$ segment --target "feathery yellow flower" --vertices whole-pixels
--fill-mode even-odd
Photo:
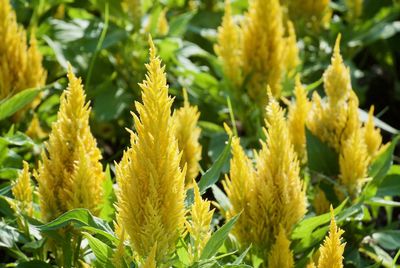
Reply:
[[[266,122],[267,130],[264,130],[266,134],[266,142],[262,142],[262,148],[258,155],[257,159],[254,192],[253,197],[250,201],[251,210],[253,222],[252,223],[253,232],[255,241],[251,241],[256,248],[260,248],[264,251],[270,249],[275,238],[279,231],[280,224],[288,234],[291,232],[293,225],[299,221],[304,215],[306,211],[306,198],[302,183],[299,176],[299,165],[296,154],[290,141],[288,126],[284,116],[284,112],[276,100],[272,99],[267,108]]]
[[[269,85],[274,97],[279,97],[281,92],[282,87],[281,83],[285,70],[285,64],[283,59],[285,58],[285,42],[282,9],[278,0],[255,0],[250,2],[249,9],[242,26],[242,56],[243,76],[250,78],[248,86],[250,97],[264,107],[267,100],[267,85]]]
[[[300,160],[305,160],[306,156],[306,143],[305,126],[308,113],[310,108],[310,104],[307,97],[307,93],[301,83],[299,76],[296,76],[296,80],[295,91],[294,93],[296,101],[291,103],[289,107],[288,120],[290,137],[295,150]]]
[[[63,92],[60,102],[60,107],[57,116],[57,121],[52,124],[52,130],[48,141],[45,145],[46,150],[42,152],[42,160],[39,164],[37,179],[39,186],[40,203],[43,220],[47,222],[52,220],[70,209],[83,207],[88,209],[97,216],[102,200],[102,184],[105,176],[102,170],[102,166],[100,162],[101,156],[100,150],[96,147],[96,141],[90,132],[89,123],[89,118],[90,110],[89,103],[86,102],[81,79],[76,77],[72,72],[72,68],[69,67],[68,74],[69,84],[67,90]]]
[[[197,183],[193,180],[194,192],[194,202],[191,208],[190,213],[191,219],[186,223],[188,231],[194,242],[193,248],[190,248],[191,254],[193,258],[193,261],[197,261],[204,247],[207,243],[211,235],[211,231],[210,226],[214,210],[210,210],[210,201],[204,200],[201,197]]]
[[[316,267],[313,261],[312,260],[307,264],[306,268],[316,268]]]
[[[156,254],[157,250],[157,242],[156,242],[153,247],[152,247],[148,256],[145,261],[142,265],[139,265],[140,268],[157,268]]]
[[[286,61],[285,59],[287,72],[290,76],[300,63],[298,47],[297,48],[297,43],[295,30],[293,24],[289,19],[286,24],[287,24],[287,29],[286,46],[285,51],[286,49]]]
[[[324,192],[321,188],[317,186],[315,189],[314,199],[313,202],[313,206],[317,215],[323,214],[329,211],[330,205],[330,203],[327,198]]]
[[[336,41],[332,58],[332,62],[324,74],[324,86],[327,97],[325,100],[321,100],[317,93],[313,93],[312,105],[307,124],[312,133],[320,138],[324,142],[339,152],[342,141],[348,139],[353,130],[358,127],[358,116],[357,111],[358,105],[358,101],[357,97],[351,88],[350,76],[349,69],[344,65],[343,60],[340,54],[340,34]]]
[[[121,161],[116,167],[116,176],[120,189],[118,197],[118,206],[122,224],[130,238],[133,249],[142,259],[146,258],[157,241],[157,246],[155,258],[158,262],[164,262],[175,249],[176,243],[184,228],[185,218],[184,199],[185,195],[184,184],[186,169],[180,170],[180,156],[171,111],[172,100],[168,95],[168,87],[166,81],[165,66],[161,66],[161,61],[156,55],[156,50],[150,37],[150,63],[145,65],[148,71],[146,78],[140,86],[142,90],[142,103],[135,103],[138,115],[133,114],[136,133],[131,132],[131,147],[125,152]]]
[[[382,137],[380,133],[380,129],[379,128],[375,128],[374,121],[374,106],[371,106],[370,111],[369,109],[368,119],[363,128],[365,142],[367,146],[368,153],[370,157],[371,160],[376,156],[382,144]]]
[[[38,50],[36,40],[34,34],[31,33],[29,49],[28,47],[26,37],[26,33],[22,26],[18,26],[16,15],[11,6],[9,0],[0,0],[0,36],[2,40],[0,44],[0,100],[7,97],[15,94],[27,88],[43,86],[46,79],[46,72],[41,65],[42,57]]]
[[[47,133],[43,131],[43,130],[40,125],[39,118],[38,120],[37,114],[34,114],[32,119],[29,125],[27,130],[26,130],[25,134],[34,139],[41,139],[47,136]]]
[[[132,21],[136,31],[138,31],[139,30],[141,26],[142,8],[142,0],[123,0],[122,2],[122,6],[127,10],[132,19]]]
[[[250,211],[250,201],[254,195],[254,181],[255,177],[253,166],[251,160],[248,158],[240,144],[240,139],[233,136],[231,146],[232,157],[230,161],[230,173],[222,183],[225,191],[229,199],[232,206],[226,213],[227,220],[229,219],[242,212],[242,213],[233,228],[233,233],[242,245],[249,245],[253,239],[253,238],[250,232],[251,228]]]
[[[341,235],[345,232],[337,227],[334,217],[333,207],[331,207],[331,219],[329,235],[325,238],[324,243],[319,249],[320,255],[318,261],[318,268],[343,268],[343,254],[345,246],[345,243],[341,243]]]
[[[218,27],[218,41],[214,48],[215,51],[222,63],[223,68],[225,76],[230,79],[234,86],[239,87],[242,82],[241,67],[241,58],[240,39],[240,35],[239,28],[233,20],[231,12],[230,0],[225,0],[225,13],[222,21],[222,25]]]
[[[344,142],[339,159],[340,173],[339,180],[341,185],[346,186],[348,192],[352,198],[355,198],[361,190],[362,182],[367,176],[367,172],[369,161],[367,147],[364,141],[364,137],[362,135],[361,130],[356,130],[349,139]]]
[[[291,250],[290,249],[290,242],[286,235],[286,231],[281,227],[280,226],[279,232],[276,238],[276,240],[269,254],[268,259],[268,267],[271,268],[290,268],[294,267],[294,263],[293,254]]]
[[[363,0],[346,0],[346,5],[348,10],[347,13],[347,17],[349,21],[353,21],[357,19],[362,15],[363,9]]]
[[[173,116],[175,127],[176,125],[175,133],[178,143],[179,151],[183,152],[180,164],[182,170],[186,164],[187,166],[187,170],[185,180],[185,184],[188,188],[194,179],[195,179],[199,172],[199,162],[201,159],[201,152],[202,148],[199,141],[201,130],[197,125],[198,120],[200,116],[197,106],[190,106],[186,90],[183,91],[184,99],[184,106],[176,111],[175,111]]]
[[[30,178],[29,166],[27,162],[23,161],[23,170],[22,170],[13,186],[12,191],[13,194],[15,198],[18,202],[18,206],[17,206],[20,212],[25,213],[29,216],[32,216],[33,210],[32,204],[33,196],[33,187]]]
[[[167,10],[165,7],[160,13],[158,19],[157,28],[157,32],[162,36],[167,35],[169,30],[169,26],[168,21],[166,16]]]

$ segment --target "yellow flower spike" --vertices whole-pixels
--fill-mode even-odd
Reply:
[[[167,35],[169,31],[169,26],[168,21],[166,16],[167,10],[167,8],[165,8],[160,12],[158,20],[157,29],[158,33],[162,36]]]
[[[60,100],[60,106],[56,121],[52,125],[52,130],[49,136],[49,140],[45,145],[45,151],[42,152],[42,160],[39,164],[37,178],[39,189],[40,202],[42,217],[45,222],[51,221],[63,213],[73,208],[83,207],[89,209],[93,214],[97,215],[102,201],[102,186],[105,176],[100,162],[101,158],[100,150],[97,148],[96,141],[90,131],[89,122],[90,107],[88,102],[86,102],[81,79],[76,77],[72,72],[72,67],[69,65],[68,76],[69,83],[67,89],[63,93]]]
[[[340,53],[340,45],[341,35],[339,34],[337,38],[335,43],[333,55],[331,60],[331,64],[324,73],[324,83],[325,91],[327,95],[329,100],[329,104],[332,106],[340,105],[340,102],[345,101],[348,97],[350,93],[351,89],[350,72],[348,68],[344,65],[342,57]]]
[[[157,250],[157,242],[156,242],[153,247],[152,247],[148,256],[145,261],[142,265],[139,265],[140,268],[157,268],[156,254]]]
[[[261,107],[265,107],[267,99],[265,88],[269,85],[270,86],[274,97],[280,97],[282,85],[281,84],[282,78],[285,71],[285,65],[284,61],[286,40],[284,36],[284,29],[282,13],[282,8],[278,0],[256,0],[251,2],[242,27],[242,56],[243,76],[250,78],[248,86],[250,98],[259,103]]]
[[[325,213],[329,211],[330,203],[326,197],[325,193],[324,192],[321,188],[317,186],[315,189],[314,199],[313,202],[313,206],[317,215],[320,215]]]
[[[288,126],[284,116],[284,112],[276,100],[272,98],[267,108],[266,121],[267,129],[264,129],[266,136],[266,142],[262,142],[262,148],[257,158],[254,192],[253,197],[250,201],[252,207],[251,211],[252,215],[251,219],[254,219],[253,225],[254,241],[252,241],[254,246],[265,252],[270,249],[281,225],[288,234],[291,232],[293,225],[299,221],[304,215],[306,211],[306,200],[305,191],[299,176],[300,169],[296,154],[290,141]]]
[[[39,119],[38,118],[37,114],[34,114],[32,119],[25,133],[27,135],[33,139],[42,139],[46,137],[47,135],[47,133],[41,128]]]
[[[343,254],[345,246],[345,243],[341,243],[341,235],[345,232],[337,227],[334,216],[333,208],[331,206],[331,220],[329,234],[325,239],[323,244],[319,250],[320,255],[318,261],[318,268],[343,268]]]
[[[190,213],[191,219],[187,223],[187,227],[188,231],[194,242],[193,250],[192,253],[193,261],[197,261],[204,247],[207,243],[211,235],[211,231],[210,226],[214,210],[214,209],[210,210],[210,201],[204,200],[202,198],[198,188],[197,183],[193,180],[194,194],[194,202],[191,208]]]
[[[292,143],[300,161],[306,160],[306,143],[305,126],[307,118],[310,108],[310,104],[307,97],[307,93],[300,80],[300,76],[296,75],[296,82],[294,95],[296,100],[289,105],[288,122],[289,126],[289,131]]]
[[[250,245],[254,239],[251,232],[250,232],[252,224],[250,217],[250,201],[254,195],[254,182],[255,178],[254,169],[251,160],[248,158],[240,144],[240,139],[237,137],[232,137],[231,149],[232,155],[230,162],[230,173],[222,183],[225,191],[231,203],[231,208],[226,213],[227,220],[242,212],[234,227],[232,232],[236,236],[240,243],[246,246]]]
[[[295,30],[293,24],[289,19],[286,24],[287,24],[287,28],[286,47],[286,68],[289,75],[290,75],[295,71],[297,67],[300,63],[299,55],[299,51],[297,45],[296,35]]]
[[[0,36],[2,41],[0,45],[0,100],[13,95],[27,88],[43,86],[46,79],[46,72],[42,66],[42,57],[37,47],[34,34],[31,34],[30,45],[28,48],[25,29],[18,25],[16,15],[10,4],[10,0],[0,0]]]
[[[379,128],[375,128],[374,119],[374,106],[371,106],[370,111],[369,109],[368,119],[363,128],[365,142],[367,146],[368,153],[370,157],[371,161],[377,154],[382,144],[382,137],[380,133],[380,129]]]
[[[31,175],[29,171],[29,166],[27,162],[23,160],[23,170],[22,170],[13,186],[12,191],[13,194],[16,200],[19,202],[17,208],[18,206],[19,211],[30,216],[32,216],[33,210],[32,204],[33,196],[33,187],[30,179]]]
[[[231,9],[230,0],[225,0],[225,13],[222,21],[222,25],[218,27],[218,39],[217,43],[214,47],[215,51],[222,63],[225,76],[230,79],[233,85],[237,87],[241,85],[242,81],[241,68],[241,59],[240,36],[239,28],[233,21]]]
[[[189,103],[187,93],[185,89],[183,90],[184,100],[184,106],[176,111],[175,111],[173,115],[174,123],[176,127],[175,132],[176,137],[178,141],[178,145],[179,149],[182,153],[182,157],[180,163],[181,170],[187,164],[187,170],[185,180],[185,184],[187,189],[199,173],[199,162],[201,159],[201,154],[202,148],[199,142],[199,138],[201,133],[201,129],[197,125],[200,115],[197,106],[191,106]]]
[[[364,141],[361,130],[356,130],[350,138],[344,142],[339,159],[340,173],[339,180],[341,185],[345,186],[351,198],[355,198],[358,194],[360,192],[363,180],[367,177],[367,173],[369,161],[367,147]]]
[[[268,256],[268,267],[271,268],[290,268],[294,267],[294,263],[293,254],[291,250],[290,249],[290,242],[286,235],[286,234],[285,230],[281,227],[280,227],[278,235],[277,235],[275,243],[274,243]]]
[[[133,250],[137,252],[140,258],[145,259],[157,241],[157,247],[154,259],[161,263],[165,262],[174,250],[178,239],[184,230],[185,216],[184,200],[185,196],[184,185],[186,170],[180,168],[180,157],[171,110],[173,99],[168,96],[168,87],[166,81],[165,66],[161,66],[161,61],[156,55],[156,51],[152,41],[149,36],[150,54],[150,61],[146,66],[148,72],[144,81],[140,85],[142,92],[142,103],[136,102],[137,115],[133,114],[136,132],[131,139],[131,147],[126,151],[120,163],[116,165],[116,177],[120,188],[118,195],[118,206],[121,223],[129,236]]]

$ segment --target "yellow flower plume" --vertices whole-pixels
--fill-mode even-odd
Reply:
[[[15,198],[18,202],[17,206],[20,212],[27,214],[28,216],[32,216],[33,210],[32,204],[33,196],[33,187],[30,179],[31,175],[29,171],[29,166],[27,162],[23,161],[23,170],[22,170],[13,186],[12,191],[13,194]]]
[[[202,198],[198,188],[197,183],[193,180],[194,194],[194,202],[190,210],[191,219],[186,223],[187,229],[194,243],[192,248],[189,249],[194,261],[197,261],[204,247],[208,241],[211,236],[211,229],[210,225],[214,211],[214,209],[210,210],[210,201],[204,200]]]
[[[218,27],[218,41],[214,48],[215,51],[222,63],[223,68],[225,76],[229,79],[234,86],[239,87],[242,82],[241,69],[241,59],[240,36],[240,30],[233,20],[232,15],[230,0],[225,0],[225,11],[222,22],[222,25]]]
[[[310,104],[307,97],[307,93],[305,89],[301,83],[299,76],[296,76],[296,82],[294,95],[296,101],[291,103],[289,107],[288,120],[290,137],[295,150],[298,156],[299,160],[305,160],[306,154],[306,143],[305,126],[307,118],[310,108]]]
[[[38,50],[36,40],[34,34],[31,34],[30,41],[30,45],[28,48],[26,37],[26,33],[22,26],[18,26],[16,15],[11,6],[9,0],[0,0],[0,35],[2,42],[0,42],[0,100],[17,93],[27,88],[43,86],[45,84],[46,76],[46,72],[42,66],[42,56]]]
[[[294,267],[294,263],[293,254],[291,250],[290,249],[290,242],[286,235],[286,234],[285,230],[281,227],[278,234],[276,238],[276,240],[269,254],[268,259],[268,267],[271,268],[290,268]]]
[[[85,96],[81,80],[72,73],[72,68],[69,67],[68,74],[69,84],[67,90],[63,92],[60,102],[60,107],[57,116],[57,121],[53,123],[51,133],[48,141],[45,145],[45,151],[42,152],[42,160],[39,164],[37,179],[39,186],[39,192],[42,218],[47,222],[57,217],[68,210],[75,208],[86,208],[96,215],[99,213],[103,195],[102,184],[105,178],[100,161],[102,156],[96,145],[96,141],[90,131],[89,124],[89,118],[90,110],[89,103],[85,101]]]
[[[154,44],[150,37],[150,61],[146,66],[148,71],[146,78],[140,86],[142,90],[142,103],[135,103],[138,115],[133,114],[136,133],[131,132],[131,147],[126,151],[120,163],[116,165],[116,175],[120,190],[118,196],[118,205],[121,223],[129,236],[133,250],[137,252],[140,258],[145,259],[157,241],[157,246],[155,258],[158,262],[164,262],[175,249],[176,243],[184,228],[185,218],[184,199],[185,195],[184,184],[186,170],[179,167],[180,157],[171,110],[172,100],[168,95],[168,87],[166,81],[165,66],[161,66],[161,61],[156,55]]]
[[[183,91],[184,99],[184,106],[176,111],[175,111],[173,116],[175,127],[176,125],[175,133],[178,143],[179,151],[183,152],[182,153],[182,157],[180,161],[180,166],[182,170],[186,164],[187,166],[187,170],[185,180],[185,184],[188,188],[194,179],[195,179],[199,172],[199,162],[201,159],[201,152],[202,148],[199,142],[199,138],[201,133],[201,129],[197,125],[200,115],[197,106],[191,106],[189,103],[187,94],[186,90]]]
[[[255,175],[251,160],[248,158],[240,144],[240,139],[237,137],[232,137],[231,149],[232,155],[230,162],[230,173],[222,183],[225,191],[231,203],[231,208],[226,213],[226,218],[229,219],[242,212],[233,228],[233,233],[242,245],[249,245],[254,238],[250,231],[253,222],[250,219],[250,201],[254,195],[254,185]]]
[[[364,126],[363,129],[365,141],[369,155],[371,160],[375,157],[379,150],[382,144],[382,137],[380,133],[380,129],[379,128],[375,128],[374,121],[374,106],[371,106],[369,112],[367,121]]]
[[[254,192],[253,197],[250,201],[252,217],[254,220],[252,228],[255,236],[252,242],[254,246],[263,250],[270,249],[276,236],[278,235],[280,224],[284,229],[287,235],[291,233],[292,228],[304,215],[306,211],[306,198],[302,183],[299,174],[299,164],[296,154],[290,141],[288,126],[284,116],[284,112],[276,100],[271,97],[270,103],[267,108],[266,122],[267,130],[264,130],[266,134],[266,142],[262,142],[262,148],[257,157]]]
[[[333,208],[331,206],[331,220],[329,234],[325,239],[323,245],[319,248],[320,255],[318,261],[318,268],[343,268],[343,254],[345,246],[345,243],[341,243],[341,235],[345,232],[337,227],[334,216]]]

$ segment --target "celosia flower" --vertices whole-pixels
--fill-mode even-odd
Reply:
[[[300,62],[299,55],[299,53],[297,45],[296,35],[294,27],[292,22],[291,21],[287,21],[287,25],[286,50],[286,61],[285,59],[286,64],[286,68],[287,72],[289,75],[293,73],[296,69]]]
[[[34,114],[32,119],[29,125],[27,130],[26,130],[25,134],[34,139],[41,139],[47,136],[47,133],[42,130],[44,129],[41,128],[39,120],[36,114]]]
[[[36,40],[34,34],[31,34],[30,43],[30,47],[28,48],[25,29],[18,25],[16,15],[11,6],[9,0],[0,0],[0,36],[2,41],[0,44],[0,100],[17,93],[27,88],[43,86],[46,79],[46,72],[41,65],[42,57],[38,50]]]
[[[302,183],[299,176],[299,165],[296,154],[290,141],[288,126],[284,116],[284,112],[276,101],[273,98],[267,108],[266,120],[267,130],[265,130],[266,138],[266,142],[262,142],[262,148],[257,157],[254,193],[250,201],[252,220],[254,238],[253,245],[265,251],[270,249],[276,236],[278,235],[280,224],[284,229],[287,235],[291,233],[292,228],[304,215],[306,211],[306,198]]]
[[[345,232],[337,227],[334,217],[334,212],[331,206],[331,220],[329,234],[324,240],[324,244],[320,247],[319,251],[320,255],[318,261],[318,268],[343,268],[343,254],[345,246],[345,243],[341,243],[341,235]]]
[[[222,21],[222,25],[218,27],[218,43],[215,45],[214,49],[220,60],[221,60],[225,76],[231,81],[234,86],[238,87],[242,84],[241,67],[241,59],[240,36],[239,27],[235,23],[232,18],[230,2],[229,0],[225,0],[225,12]]]
[[[166,16],[167,10],[165,7],[160,13],[158,19],[157,28],[157,32],[162,36],[167,35],[169,30],[169,26],[168,21]]]
[[[327,198],[323,190],[318,186],[316,186],[314,196],[313,202],[313,206],[317,215],[323,214],[329,211],[330,203]]]
[[[380,148],[382,144],[382,137],[380,133],[380,129],[379,128],[375,128],[374,121],[374,106],[371,106],[370,111],[369,109],[368,119],[363,128],[364,137],[370,159],[373,159],[376,155]]]
[[[187,170],[185,180],[185,184],[188,188],[193,180],[195,179],[199,172],[199,162],[201,159],[201,152],[202,148],[199,141],[201,130],[197,125],[200,114],[198,110],[197,106],[191,106],[189,103],[187,94],[186,90],[183,91],[184,99],[184,106],[176,111],[175,111],[173,116],[175,127],[176,125],[175,133],[178,143],[179,151],[183,152],[180,164],[182,170],[186,164],[187,166]]]
[[[268,257],[268,267],[271,268],[290,268],[294,267],[293,253],[290,249],[290,242],[286,235],[286,231],[281,227],[275,241],[274,245],[273,245]]]
[[[249,9],[242,26],[242,55],[243,77],[249,77],[248,90],[250,96],[264,108],[267,98],[266,89],[269,84],[274,97],[279,97],[282,90],[281,80],[285,71],[285,63],[284,63],[286,42],[284,35],[284,27],[282,13],[282,8],[278,0],[255,0],[250,2]]]
[[[33,210],[32,204],[33,194],[33,187],[30,178],[29,166],[27,162],[23,161],[23,169],[19,175],[14,185],[13,184],[12,192],[14,196],[14,198],[18,201],[18,205],[17,206],[19,211],[28,215],[28,216],[32,216]]]
[[[253,166],[251,160],[248,158],[240,144],[240,139],[233,136],[231,146],[232,157],[230,161],[230,173],[222,183],[225,191],[230,201],[231,205],[230,209],[226,213],[226,218],[229,219],[242,212],[242,213],[233,228],[233,233],[243,245],[250,244],[253,239],[253,237],[250,232],[253,223],[250,219],[250,201],[254,195],[254,183],[255,177]]]
[[[144,263],[139,265],[140,268],[157,268],[156,254],[157,250],[157,241],[154,246],[151,248],[150,252],[147,257]]]
[[[210,210],[210,202],[202,199],[196,182],[193,180],[194,194],[194,202],[190,210],[191,219],[187,222],[186,226],[189,233],[193,241],[193,248],[190,248],[189,250],[192,256],[192,261],[197,261],[204,247],[207,243],[211,235],[211,231],[210,226],[214,210]]]
[[[300,160],[305,160],[306,156],[306,143],[305,126],[308,113],[310,109],[310,104],[307,97],[307,93],[301,83],[299,75],[298,77],[297,75],[294,95],[295,97],[295,102],[291,103],[289,107],[288,119],[289,125],[289,131],[292,143],[297,154]]]
[[[130,238],[133,249],[142,259],[146,258],[157,241],[157,246],[155,258],[158,262],[164,262],[175,249],[176,243],[184,229],[185,218],[184,199],[185,195],[184,184],[186,169],[180,170],[180,156],[171,111],[172,100],[168,95],[168,88],[164,71],[165,67],[161,65],[161,61],[156,55],[154,44],[150,37],[150,63],[145,65],[148,71],[146,78],[140,86],[142,90],[142,103],[135,103],[138,115],[133,114],[136,133],[131,132],[131,147],[125,152],[121,161],[116,167],[116,175],[120,190],[118,196],[118,207],[122,224]]]
[[[367,171],[369,162],[369,158],[366,144],[362,135],[361,130],[356,130],[349,139],[344,142],[339,159],[340,173],[339,180],[340,184],[346,186],[348,192],[351,198],[355,198],[358,194],[360,192],[363,180],[367,177]]]
[[[44,144],[46,150],[42,152],[42,160],[39,164],[37,179],[39,186],[39,190],[42,218],[47,222],[57,217],[68,210],[75,208],[86,208],[96,215],[99,213],[103,192],[103,183],[105,176],[102,170],[100,150],[96,146],[96,142],[90,131],[89,124],[89,118],[90,110],[89,103],[86,102],[81,79],[76,77],[72,72],[72,68],[69,67],[68,74],[69,84],[67,90],[63,92],[60,102],[60,107],[57,116],[57,121],[52,124],[52,129],[48,142]]]
[[[252,164],[239,145],[239,140],[235,137],[232,142],[233,157],[231,161],[230,180],[226,179],[224,187],[233,207],[227,213],[228,218],[243,210],[242,214],[233,230],[240,243],[245,246],[252,244],[255,252],[267,261],[269,251],[274,243],[276,237],[279,233],[280,226],[286,231],[285,235],[290,234],[292,228],[304,215],[306,211],[306,196],[299,175],[299,165],[296,154],[290,141],[288,126],[283,111],[275,99],[270,95],[270,103],[267,109],[267,119],[266,142],[262,142],[262,148],[256,157],[256,171],[253,170]]]

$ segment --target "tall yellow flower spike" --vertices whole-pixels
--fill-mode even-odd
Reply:
[[[382,144],[382,137],[380,133],[380,129],[379,128],[375,128],[374,121],[374,106],[371,106],[370,111],[369,109],[368,119],[363,128],[364,137],[368,152],[369,155],[371,160],[375,157],[379,150]]]
[[[318,261],[318,268],[343,268],[343,254],[345,246],[345,243],[341,243],[341,235],[345,232],[337,227],[334,217],[333,207],[331,207],[331,219],[329,235],[325,238],[324,243],[319,249],[320,255]]]
[[[251,208],[251,226],[254,237],[252,242],[254,246],[265,253],[270,249],[276,236],[278,235],[280,225],[283,227],[287,235],[291,232],[292,228],[304,215],[306,211],[306,198],[302,183],[299,176],[299,164],[296,154],[290,141],[288,126],[284,116],[284,112],[276,100],[271,97],[270,103],[267,108],[266,122],[267,130],[264,129],[266,136],[266,142],[262,142],[262,148],[257,157],[255,181],[253,198],[249,201]]]
[[[368,165],[369,163],[369,158],[368,154],[367,147],[364,141],[364,138],[360,129],[357,129],[352,135],[349,139],[344,142],[339,159],[340,173],[339,180],[341,185],[346,186],[348,192],[351,198],[355,198],[359,193],[361,189],[362,183],[367,176]]]
[[[29,49],[28,48],[25,29],[18,25],[16,15],[11,6],[9,0],[0,0],[0,35],[2,42],[0,42],[0,100],[17,93],[27,88],[43,86],[45,84],[46,76],[46,72],[42,66],[42,56],[38,50],[36,40],[34,34],[31,34]]]
[[[225,13],[222,21],[222,25],[218,27],[218,41],[214,48],[215,51],[222,63],[225,76],[231,80],[233,85],[238,87],[242,83],[241,66],[241,59],[240,36],[239,27],[235,24],[232,17],[232,13],[230,4],[230,0],[225,0]]]
[[[336,41],[331,64],[325,72],[323,77],[324,79],[324,86],[327,97],[327,100],[322,101],[318,94],[314,92],[312,103],[312,108],[308,119],[307,125],[313,134],[317,136],[337,151],[340,151],[342,140],[346,140],[350,135],[358,123],[357,111],[355,111],[358,107],[358,101],[357,97],[351,88],[350,76],[349,69],[344,65],[343,60],[340,54],[340,34]]]
[[[185,179],[185,183],[186,187],[190,187],[190,185],[199,173],[199,162],[201,159],[201,154],[202,148],[199,142],[199,138],[201,133],[201,129],[197,125],[200,115],[197,106],[191,106],[189,103],[187,93],[185,89],[183,90],[184,100],[184,106],[176,111],[175,111],[173,116],[176,127],[175,132],[178,142],[179,151],[183,152],[180,164],[182,170],[186,164],[187,166],[187,170]]]
[[[345,0],[348,11],[347,12],[347,17],[349,21],[353,21],[357,19],[362,15],[363,9],[363,0]]]
[[[133,114],[136,133],[131,132],[131,147],[126,151],[120,163],[116,165],[116,176],[120,189],[118,197],[118,206],[122,224],[130,238],[133,249],[142,259],[146,258],[157,241],[157,247],[155,257],[157,262],[164,262],[175,249],[176,243],[184,229],[185,217],[184,200],[185,196],[184,183],[186,170],[179,167],[180,157],[171,111],[172,100],[168,95],[168,87],[166,81],[165,66],[161,66],[161,61],[156,55],[156,51],[151,38],[149,38],[150,50],[150,63],[145,65],[148,71],[146,78],[140,86],[142,90],[142,103],[135,103],[138,115]]]
[[[80,78],[78,78],[73,74],[71,66],[69,66],[68,74],[69,84],[67,90],[63,92],[60,101],[60,107],[57,116],[57,121],[53,123],[51,132],[48,142],[44,144],[46,150],[42,152],[42,160],[39,164],[37,179],[39,186],[39,192],[42,217],[47,223],[70,209],[83,207],[88,209],[96,216],[99,212],[103,193],[102,186],[105,176],[100,162],[101,158],[101,154],[96,145],[96,141],[90,132],[89,123],[89,118],[90,110],[89,103],[85,101],[85,96]]]
[[[211,235],[211,231],[210,226],[214,210],[210,210],[210,201],[204,200],[201,197],[197,183],[193,180],[194,194],[194,202],[192,206],[190,211],[191,219],[186,223],[188,231],[194,242],[194,246],[193,249],[190,249],[192,257],[192,261],[197,261],[204,247],[207,243]]]
[[[281,227],[280,226],[279,232],[276,238],[274,245],[273,245],[268,257],[268,267],[271,268],[290,268],[294,267],[294,263],[293,254],[291,250],[290,249],[290,242],[286,235],[286,234],[285,230]]]
[[[33,187],[30,178],[29,166],[27,162],[23,160],[23,169],[21,173],[19,175],[14,185],[13,184],[12,192],[16,200],[19,202],[17,208],[18,206],[19,211],[28,215],[28,216],[32,216],[33,210],[32,204],[33,196]]]
[[[299,55],[299,51],[297,46],[297,42],[295,30],[293,24],[289,19],[286,24],[287,24],[286,51],[286,68],[289,75],[292,74],[300,63]]]
[[[306,142],[305,127],[307,116],[309,112],[310,108],[310,104],[307,97],[307,93],[301,83],[299,76],[296,76],[296,81],[295,90],[294,94],[296,101],[290,104],[289,109],[288,117],[289,131],[292,143],[297,154],[299,159],[302,161],[306,159]]]
[[[274,97],[279,97],[281,92],[282,87],[281,83],[285,70],[285,64],[283,60],[285,57],[285,52],[286,40],[284,36],[284,27],[282,13],[282,8],[278,0],[255,0],[250,2],[249,9],[242,26],[242,56],[243,76],[250,78],[248,86],[250,96],[254,101],[259,102],[260,106],[264,107],[267,101],[266,88],[269,84]]]
[[[169,30],[169,26],[168,21],[166,16],[167,10],[165,7],[160,13],[158,19],[157,28],[157,32],[162,36],[167,35]]]
[[[248,158],[240,144],[240,139],[237,137],[232,137],[231,149],[232,155],[230,162],[230,173],[222,183],[225,191],[229,199],[232,206],[226,213],[227,220],[229,219],[242,212],[242,213],[233,228],[233,233],[242,245],[249,245],[253,239],[253,237],[250,232],[251,228],[250,211],[250,201],[254,195],[254,182],[255,178],[254,169],[251,160]]]

